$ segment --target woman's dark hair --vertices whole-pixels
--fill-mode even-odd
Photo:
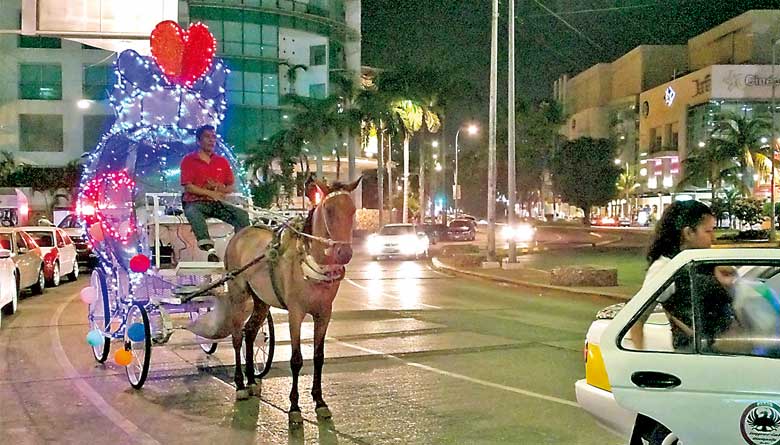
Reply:
[[[681,250],[682,230],[687,227],[695,229],[707,215],[714,216],[710,208],[702,202],[694,200],[676,201],[667,207],[655,228],[655,232],[646,258],[650,264],[662,256],[672,258],[678,254]]]

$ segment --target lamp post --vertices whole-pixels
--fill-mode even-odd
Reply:
[[[776,47],[780,39],[775,38],[772,43],[771,92],[771,105],[772,127],[772,137],[770,142],[771,172],[770,198],[771,204],[771,223],[769,239],[773,243],[776,239],[776,216],[775,203],[776,199],[775,192],[775,163],[776,145],[778,141],[776,119],[776,79],[775,75],[776,55]]]
[[[459,169],[458,166],[458,159],[459,147],[458,142],[460,131],[465,127],[461,126],[456,132],[455,141],[455,163],[454,174],[453,199],[454,199],[456,218],[459,210],[460,190],[458,176]],[[475,135],[478,131],[478,127],[472,124],[466,127],[467,131],[470,135]]]

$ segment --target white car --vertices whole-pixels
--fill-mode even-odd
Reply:
[[[417,227],[411,224],[389,224],[382,227],[378,233],[370,235],[367,239],[366,246],[368,253],[376,260],[382,257],[397,257],[416,258],[428,256],[429,240],[426,234],[422,231],[418,231]]]
[[[66,232],[61,228],[50,226],[30,226],[21,228],[32,237],[40,248],[43,259],[44,267],[44,273],[47,283],[55,287],[60,285],[62,275],[67,276],[71,281],[75,281],[78,277],[79,273],[79,266],[77,260],[78,252],[75,244]]]
[[[585,349],[586,378],[575,383],[577,402],[603,425],[631,440],[630,444],[780,444],[780,296],[780,249],[713,249],[683,251],[662,269],[623,307],[619,305],[602,310],[588,331]]]
[[[0,326],[2,323],[2,315],[11,315],[17,312],[19,293],[16,276],[15,275],[15,264],[11,257],[12,251],[0,248]]]

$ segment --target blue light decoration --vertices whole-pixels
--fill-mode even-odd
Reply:
[[[109,98],[115,117],[114,123],[87,157],[80,185],[77,209],[84,209],[80,216],[89,229],[90,224],[100,224],[99,230],[86,230],[100,261],[99,267],[107,275],[110,294],[133,300],[137,289],[155,272],[153,268],[146,272],[132,272],[129,260],[141,254],[151,259],[147,228],[152,217],[144,212],[146,193],[182,193],[179,166],[184,156],[197,150],[195,130],[202,125],[211,125],[218,129],[225,116],[227,106],[225,85],[229,71],[221,59],[213,57],[216,41],[203,38],[203,24],[197,23],[189,28],[200,27],[200,44],[213,45],[200,53],[204,59],[193,60],[186,36],[174,29],[174,37],[184,41],[176,43],[182,51],[183,72],[187,72],[187,62],[207,67],[196,79],[176,77],[162,70],[154,57],[144,57],[132,50],[122,51],[114,62],[115,81]],[[243,167],[230,148],[219,136],[214,152],[227,158],[235,174],[237,191],[246,195],[250,194]],[[152,38],[153,52],[168,43],[156,40]],[[160,23],[175,29],[173,21]],[[171,51],[165,54],[170,65]],[[92,233],[103,234],[96,238]]]

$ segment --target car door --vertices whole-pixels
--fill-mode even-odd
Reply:
[[[685,444],[774,444],[780,441],[780,316],[780,250],[756,249],[764,252],[735,251],[683,252],[679,255],[627,304],[603,334],[601,345],[613,394],[621,406],[649,417],[665,426]],[[776,300],[777,312],[772,312],[773,329],[761,331],[750,325],[743,314],[737,317],[735,303],[747,295],[759,295],[764,293]],[[672,343],[649,339],[647,326],[642,326],[644,315],[653,310],[659,303],[670,320]],[[643,346],[639,347],[633,342],[637,327],[645,333]],[[721,280],[719,270],[734,270],[735,279]],[[689,298],[677,298],[688,286]]]
[[[76,262],[76,252],[75,247],[68,235],[58,228],[56,231],[55,229],[56,243],[60,254],[61,270],[63,274],[68,274],[72,272]]]
[[[35,260],[35,255],[28,246],[28,244],[20,231],[15,231],[13,234],[16,257],[16,264],[20,274],[20,287],[24,288],[32,286],[37,281],[39,268],[39,262]]]

